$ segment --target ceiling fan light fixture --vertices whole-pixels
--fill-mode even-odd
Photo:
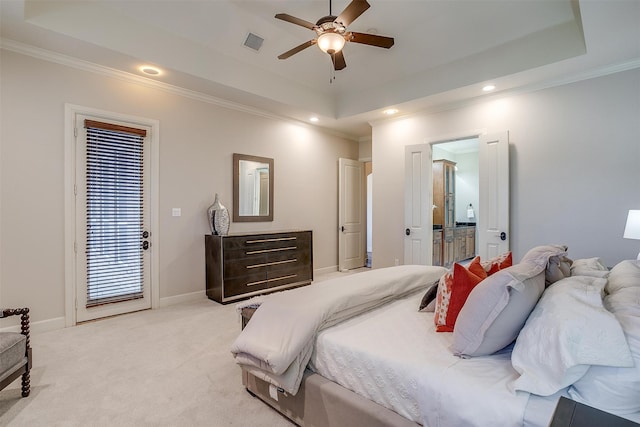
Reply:
[[[333,54],[341,51],[344,46],[345,42],[344,36],[334,32],[326,32],[317,37],[317,44],[320,49],[324,52]]]

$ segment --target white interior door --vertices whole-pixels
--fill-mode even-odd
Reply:
[[[432,200],[433,196],[432,179],[432,159],[431,148],[429,144],[405,146],[405,209],[404,264],[432,265]]]
[[[339,158],[339,228],[338,232],[339,248],[339,271],[348,270],[365,266],[366,246],[366,196],[364,163],[356,160]]]
[[[76,118],[75,213],[76,317],[77,322],[144,309],[151,307],[150,240],[150,158],[148,136],[150,128],[129,123],[117,122],[102,118],[79,115]]]
[[[510,247],[509,241],[510,237],[509,232],[509,154],[508,131],[480,136],[479,157],[479,184],[480,190],[478,212],[478,253],[482,259],[490,258],[508,251]]]

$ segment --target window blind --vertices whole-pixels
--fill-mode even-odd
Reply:
[[[144,228],[143,205],[144,201],[143,182],[143,163],[145,130],[93,121],[85,119],[85,126],[87,130],[86,145],[86,229],[87,307],[141,298],[143,297],[144,262],[142,246],[142,235]]]

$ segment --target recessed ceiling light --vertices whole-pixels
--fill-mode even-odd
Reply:
[[[386,115],[393,115],[397,113],[398,113],[398,109],[392,108],[382,111]]]
[[[145,65],[145,66],[140,67],[140,71],[148,75],[156,76],[161,74],[161,73],[160,69],[156,68],[157,67],[149,66]]]
[[[495,85],[487,85],[485,86],[481,89],[485,92],[493,91],[496,88]]]
[[[314,116],[315,117],[311,117],[308,119],[312,122],[318,122],[319,120],[319,118]]]

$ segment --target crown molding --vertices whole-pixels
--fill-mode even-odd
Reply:
[[[369,121],[369,124],[374,127],[384,123],[391,122],[411,117],[417,114],[436,114],[472,106],[498,99],[530,93],[562,86],[618,73],[635,69],[640,68],[640,58],[636,58],[628,61],[596,68],[579,73],[575,73],[556,79],[552,79],[539,83],[521,86],[513,89],[504,90],[490,95],[483,95],[461,100],[439,104],[412,112],[378,119]]]
[[[25,55],[77,69],[117,79],[191,99],[218,106],[224,108],[237,111],[268,119],[292,123],[335,136],[354,141],[359,140],[355,137],[329,128],[311,125],[305,122],[281,115],[276,114],[242,104],[230,101],[200,92],[173,85],[123,71],[76,58],[27,44],[4,38],[0,38],[0,48],[9,51]]]

